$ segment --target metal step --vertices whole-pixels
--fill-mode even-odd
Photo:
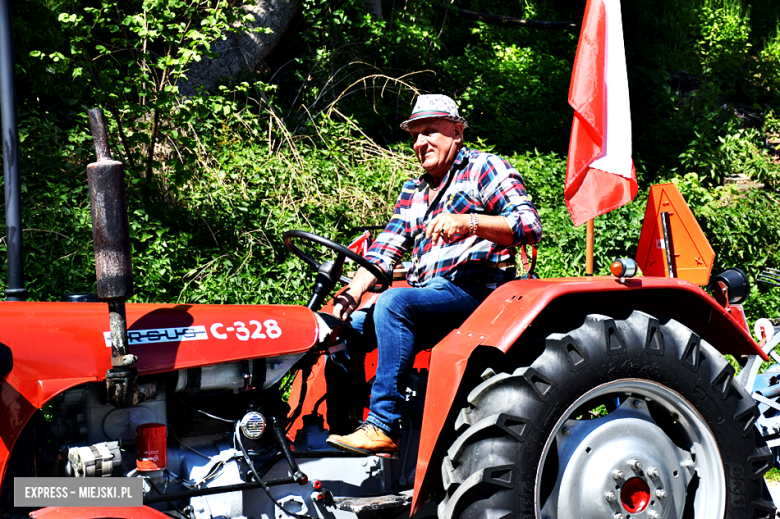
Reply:
[[[356,513],[409,506],[412,500],[413,490],[409,490],[398,493],[366,497],[333,497],[334,506],[340,510]]]

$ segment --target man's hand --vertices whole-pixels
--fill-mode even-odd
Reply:
[[[357,307],[361,296],[355,297],[347,289],[336,296],[334,300],[334,306],[332,314],[346,322],[351,314]]]
[[[438,245],[444,242],[448,244],[468,236],[470,229],[469,214],[458,214],[442,213],[435,217],[429,224],[426,229],[426,237],[432,240],[434,245]]]
[[[468,236],[470,232],[470,214],[459,214],[441,213],[432,220],[426,229],[426,237],[433,240],[434,246],[443,243],[448,244]],[[493,215],[479,214],[476,235],[500,245],[508,246],[512,244],[514,237],[510,226],[504,217]]]
[[[357,272],[353,280],[344,291],[337,295],[334,301],[333,315],[347,322],[351,314],[357,307],[364,293],[368,291],[377,281],[375,277],[367,270],[361,267]]]

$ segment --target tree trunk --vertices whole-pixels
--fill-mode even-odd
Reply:
[[[381,0],[364,0],[364,3],[367,9],[372,16],[373,19],[378,20],[384,20],[382,11]]]
[[[241,7],[254,17],[254,21],[246,25],[250,29],[262,27],[273,30],[272,34],[243,32],[227,34],[225,39],[217,43],[214,49],[220,56],[215,59],[204,58],[199,62],[192,63],[187,72],[187,80],[179,83],[179,90],[182,95],[187,96],[196,95],[198,86],[212,92],[219,79],[235,76],[243,70],[253,71],[269,56],[289,26],[300,5],[301,0],[254,0]]]

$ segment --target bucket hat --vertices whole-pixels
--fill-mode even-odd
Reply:
[[[410,123],[425,118],[440,118],[463,124],[464,128],[468,128],[467,120],[459,116],[458,108],[454,100],[445,95],[439,94],[426,94],[418,96],[413,111],[409,119],[400,124],[401,129],[408,131]]]

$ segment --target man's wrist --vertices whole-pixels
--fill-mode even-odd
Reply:
[[[477,232],[479,224],[479,217],[478,213],[469,213],[469,236],[473,236],[477,235]]]

